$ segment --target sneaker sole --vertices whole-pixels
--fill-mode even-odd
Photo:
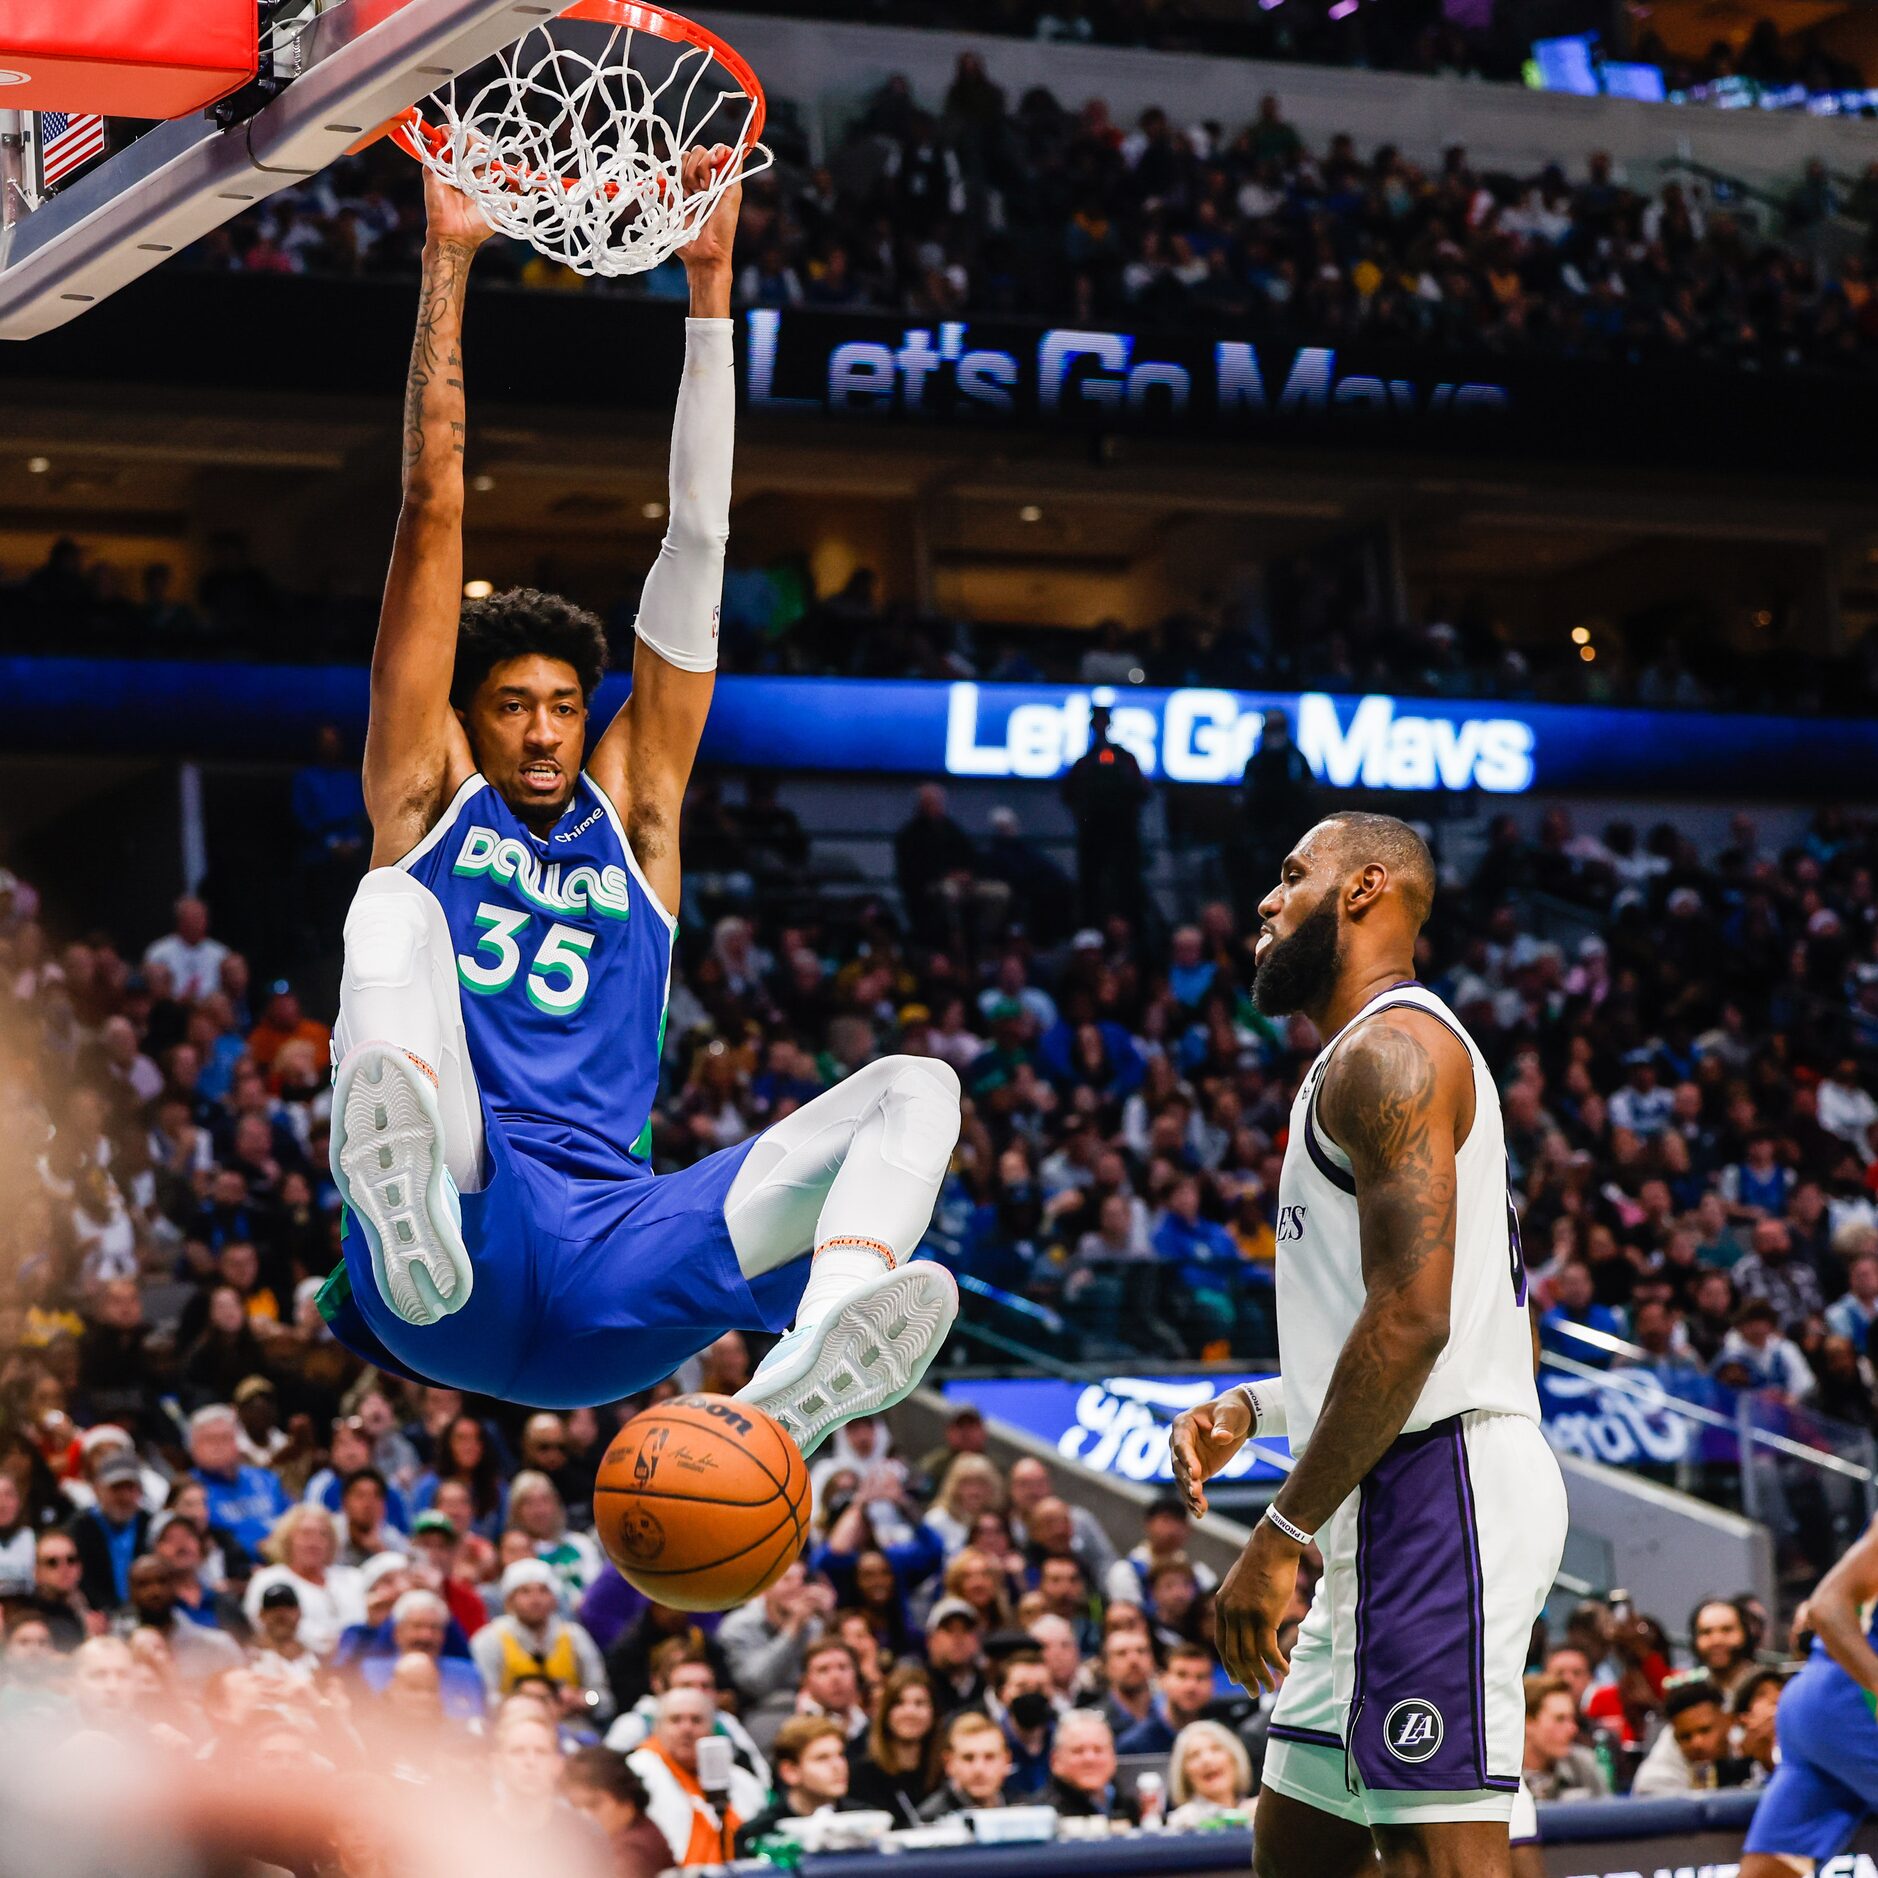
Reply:
[[[958,1316],[959,1290],[949,1270],[927,1260],[901,1267],[865,1295],[843,1302],[824,1320],[806,1365],[793,1379],[778,1379],[767,1394],[760,1391],[760,1378],[738,1396],[761,1408],[783,1427],[806,1460],[838,1425],[894,1407],[919,1385]]]
[[[364,1229],[379,1295],[397,1317],[424,1328],[461,1309],[470,1297],[474,1276],[459,1225],[449,1205],[440,1109],[432,1080],[403,1051],[385,1043],[367,1042],[349,1052],[336,1073],[331,1166],[340,1195]]]

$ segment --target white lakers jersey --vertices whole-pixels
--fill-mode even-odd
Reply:
[[[1448,1007],[1424,986],[1408,981],[1380,994],[1323,1046],[1294,1100],[1279,1192],[1275,1280],[1279,1346],[1289,1437],[1295,1448],[1308,1440],[1322,1410],[1333,1369],[1365,1300],[1355,1179],[1347,1156],[1316,1124],[1315,1097],[1332,1055],[1354,1028],[1388,1009],[1408,1007],[1425,1012],[1450,1028],[1467,1050],[1475,1080],[1475,1121],[1457,1156],[1455,1252],[1449,1339],[1403,1428],[1406,1434],[1471,1411],[1497,1411],[1539,1418],[1518,1226],[1508,1192],[1503,1125],[1497,1089],[1481,1053]]]

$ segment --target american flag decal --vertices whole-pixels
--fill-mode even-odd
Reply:
[[[50,187],[90,160],[104,153],[106,145],[105,117],[95,114],[69,114],[52,112],[39,114],[39,128],[42,186]]]

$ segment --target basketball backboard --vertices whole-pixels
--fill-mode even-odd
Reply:
[[[263,199],[321,170],[445,82],[475,66],[561,9],[546,0],[295,0],[269,7],[260,84],[209,111],[162,123],[43,197],[26,171],[21,114],[0,111],[0,336],[23,340],[60,326]]]

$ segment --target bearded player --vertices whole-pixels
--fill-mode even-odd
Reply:
[[[366,1359],[419,1379],[551,1408],[598,1404],[645,1389],[728,1328],[789,1329],[742,1395],[778,1418],[806,1455],[840,1422],[890,1406],[918,1383],[957,1313],[956,1285],[939,1265],[912,1262],[959,1132],[959,1084],[948,1065],[904,1056],[873,1063],[751,1141],[661,1177],[648,1160],[680,890],[679,813],[713,693],[735,421],[730,292],[739,189],[729,190],[683,259],[691,311],[671,446],[669,529],[643,590],[629,701],[589,746],[587,709],[606,663],[601,623],[563,599],[522,589],[463,605],[464,299],[472,259],[491,231],[465,197],[426,172],[428,237],[404,420],[403,502],[372,667],[364,782],[374,853],[346,923],[330,1161],[346,1211],[345,1259],[321,1297],[339,1338]],[[729,151],[688,153],[683,185],[696,194]]]
[[[1350,813],[1320,821],[1284,861],[1280,882],[1261,903],[1253,999],[1269,1015],[1304,1012],[1325,1041],[1294,1099],[1278,1200],[1276,1281],[1281,1377],[1183,1413],[1172,1432],[1175,1473],[1191,1508],[1205,1512],[1203,1485],[1254,1432],[1289,1432],[1296,1464],[1217,1594],[1218,1641],[1226,1667],[1246,1687],[1278,1691],[1254,1833],[1259,1878],[1343,1878],[1363,1872],[1502,1878],[1512,1870],[1509,1834],[1523,1757],[1523,1676],[1528,1640],[1561,1558],[1568,1516],[1562,1478],[1540,1429],[1526,1291],[1495,1082],[1478,1049],[1445,1004],[1413,979],[1414,948],[1435,893],[1432,860],[1419,835],[1392,817]],[[1325,1572],[1288,1664],[1277,1641],[1305,1548],[1320,1546]]]

